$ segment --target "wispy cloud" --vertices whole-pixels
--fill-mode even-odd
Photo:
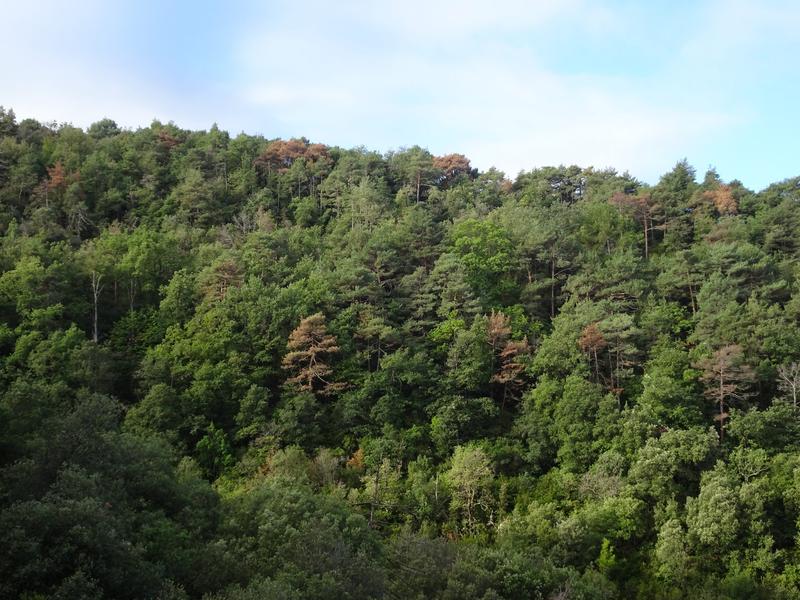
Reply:
[[[239,54],[242,79],[249,84],[244,100],[273,109],[275,97],[261,98],[252,89],[281,89],[280,99],[292,101],[284,125],[325,138],[352,144],[356,138],[373,145],[421,143],[436,151],[464,151],[480,167],[496,166],[510,173],[544,164],[577,162],[602,166],[613,165],[651,178],[681,155],[681,146],[731,123],[736,116],[692,102],[680,102],[678,94],[657,92],[646,82],[616,77],[563,74],[546,67],[528,42],[553,27],[564,27],[569,36],[620,35],[624,16],[583,2],[527,2],[463,3],[458,6],[417,1],[371,4],[382,9],[340,11],[321,3],[314,6],[318,23],[348,21],[347,30],[381,36],[368,47],[342,38],[337,28],[311,27],[292,7],[249,27],[243,36]],[[308,76],[316,82],[313,87],[304,82]]]
[[[270,1],[240,0],[219,10],[185,1],[165,8],[154,3],[15,1],[3,9],[8,26],[0,40],[0,52],[6,59],[0,87],[0,103],[13,106],[20,115],[86,125],[106,115],[128,126],[145,125],[154,117],[192,127],[206,127],[215,121],[224,127],[275,136],[301,136],[343,146],[365,145],[381,150],[419,143],[437,153],[463,151],[482,169],[495,165],[510,174],[539,165],[565,163],[614,167],[651,181],[685,155],[702,167],[712,163],[754,185],[792,174],[785,139],[800,127],[788,102],[798,87],[793,58],[799,50],[800,7],[787,0],[713,0],[670,8],[606,0],[511,0],[446,2],[439,0]]]

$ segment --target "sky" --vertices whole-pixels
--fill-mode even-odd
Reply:
[[[712,166],[726,182],[736,178],[755,191],[800,172],[796,149],[800,135],[800,2],[789,0],[602,1],[576,0],[338,0],[120,1],[3,0],[4,33],[0,38],[0,105],[13,109],[18,117],[86,126],[106,116],[127,127],[147,126],[154,119],[193,129],[207,129],[214,123],[229,131],[287,138],[304,136],[313,141],[346,147],[362,146],[383,152],[417,144],[438,155],[453,152],[465,153],[481,171],[495,166],[513,178],[519,171],[559,164],[615,168],[651,184],[685,157],[702,176]]]

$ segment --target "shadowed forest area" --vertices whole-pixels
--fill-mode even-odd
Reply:
[[[0,111],[0,598],[397,599],[800,598],[800,265],[800,178],[788,179],[756,192],[680,161],[653,186],[616,171],[563,166],[538,168],[511,179],[497,170],[478,172],[462,154],[436,156],[417,146],[385,154],[292,140],[182,129],[169,122],[129,131],[106,119],[86,129],[17,119],[12,110]]]

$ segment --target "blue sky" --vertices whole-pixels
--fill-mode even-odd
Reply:
[[[190,128],[207,128],[214,122],[234,133],[241,131],[275,137],[305,136],[314,141],[350,147],[360,145],[381,151],[418,144],[437,154],[462,151],[482,170],[495,166],[509,174],[554,163],[613,168],[652,183],[684,156],[702,173],[712,165],[726,181],[736,177],[753,190],[800,173],[796,150],[800,132],[800,66],[800,3],[791,1],[668,1],[510,0],[439,2],[435,0],[244,1],[28,1],[6,0],[0,52],[4,58],[0,83],[0,104],[13,108],[18,116],[85,126],[107,115],[126,127],[146,125],[156,118]]]

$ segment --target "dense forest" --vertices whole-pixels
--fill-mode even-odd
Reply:
[[[652,186],[610,169],[547,167],[521,173],[513,181],[495,169],[480,173],[462,154],[436,156],[418,146],[387,153],[210,130],[190,131],[159,122],[131,131],[106,118],[87,128],[17,119],[11,110],[0,111],[0,598],[401,599],[800,598],[800,177],[755,192],[710,170],[700,178],[684,159]]]

